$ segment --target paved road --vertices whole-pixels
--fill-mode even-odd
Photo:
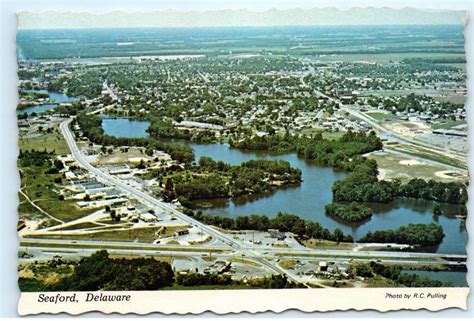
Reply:
[[[297,281],[296,277],[276,264],[269,261],[265,257],[304,257],[313,256],[317,257],[338,258],[344,257],[362,260],[370,260],[377,259],[396,262],[427,262],[431,259],[443,257],[458,261],[464,261],[466,256],[434,253],[394,252],[382,251],[363,251],[311,249],[279,249],[268,247],[249,246],[233,239],[232,236],[227,235],[184,214],[166,203],[162,202],[147,194],[131,186],[91,165],[79,149],[69,128],[70,119],[60,124],[60,130],[69,146],[74,159],[93,176],[106,184],[117,188],[134,197],[170,213],[184,221],[201,229],[215,239],[220,241],[219,245],[210,247],[205,245],[200,245],[184,248],[178,245],[174,246],[166,245],[120,242],[86,241],[31,239],[21,239],[22,245],[53,248],[57,250],[63,247],[68,250],[72,248],[112,248],[118,251],[123,247],[123,251],[130,251],[138,253],[150,253],[150,251],[159,251],[159,253],[174,253],[196,255],[196,251],[206,252],[217,251],[234,256],[244,256],[251,259],[272,271],[286,275],[291,281]]]
[[[258,248],[246,247],[242,246],[240,250],[236,250],[226,246],[214,246],[210,247],[203,244],[197,245],[192,245],[156,244],[132,242],[80,240],[21,238],[20,245],[25,246],[60,248],[66,248],[70,249],[79,248],[110,248],[143,251],[167,251],[196,253],[201,252],[207,253],[211,252],[230,253],[235,256],[248,256],[260,258],[265,257],[309,257],[313,256],[359,258],[373,259],[415,260],[434,261],[434,259],[443,258],[449,259],[455,261],[465,261],[468,255],[462,254],[453,254],[413,252],[375,251],[358,251],[334,249],[292,249],[268,247],[263,246]]]
[[[393,140],[397,141],[400,143],[410,144],[419,147],[427,149],[432,152],[435,152],[447,157],[455,159],[466,163],[467,154],[451,150],[447,154],[446,150],[438,146],[410,138],[399,134],[389,130],[383,126],[379,124],[372,118],[355,109],[354,107],[346,105],[340,103],[341,109],[349,113],[355,117],[363,120],[373,127],[375,129],[386,135]]]
[[[399,134],[391,131],[377,123],[374,119],[364,114],[358,110],[349,105],[345,105],[338,99],[329,96],[319,91],[315,90],[315,92],[318,96],[325,97],[328,101],[338,103],[341,109],[347,112],[353,116],[366,122],[373,127],[373,129],[389,137],[393,140],[403,143],[415,146],[416,147],[425,149],[431,152],[437,153],[447,157],[455,159],[464,163],[466,163],[467,159],[467,155],[464,153],[453,151],[447,153],[445,149],[428,143],[406,137]],[[454,166],[459,169],[465,169],[458,166]]]
[[[271,262],[273,260],[279,259],[279,261],[287,259],[298,260],[304,261],[314,259],[338,262],[345,262],[349,261],[360,262],[369,262],[374,261],[397,264],[428,265],[465,266],[465,259],[459,257],[455,260],[448,260],[444,261],[434,260],[430,257],[397,255],[403,253],[391,253],[382,256],[376,255],[375,257],[365,253],[349,252],[346,256],[336,251],[323,251],[319,253],[313,252],[314,256],[308,255],[308,253],[294,253],[289,251],[280,253],[276,251],[273,254],[267,251],[263,255],[261,251],[233,251],[223,248],[216,248],[172,246],[155,246],[150,244],[130,243],[122,245],[112,244],[118,242],[106,242],[94,244],[90,242],[77,241],[77,243],[73,243],[65,240],[53,240],[58,242],[53,243],[52,240],[35,240],[38,242],[30,242],[30,240],[23,240],[20,245],[20,251],[24,251],[29,253],[41,251],[42,255],[30,258],[33,260],[49,260],[54,255],[59,255],[73,257],[84,256],[88,256],[98,250],[105,249],[109,252],[124,255],[142,256],[153,255],[176,257],[197,257],[211,255],[217,258],[222,258],[226,259],[234,257],[239,257],[259,263],[263,266],[273,271],[277,269],[279,273],[288,274],[288,272],[280,268],[277,263]]]
[[[210,235],[215,239],[220,240],[225,244],[236,250],[242,249],[241,244],[229,236],[208,226],[178,211],[169,205],[156,199],[153,197],[124,183],[118,179],[106,173],[105,173],[91,165],[79,149],[69,129],[70,120],[66,120],[60,124],[60,130],[69,146],[73,157],[77,163],[87,170],[100,181],[117,188],[136,198],[146,202],[165,211],[169,212],[180,218],[182,220],[199,228],[203,231]],[[297,282],[297,280],[282,269],[280,267],[272,265],[263,258],[259,258],[258,260],[262,265],[271,266],[274,271],[278,273],[286,274],[290,280]]]

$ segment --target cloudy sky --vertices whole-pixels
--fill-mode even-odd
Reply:
[[[152,2],[146,0],[140,2],[140,6],[131,8],[122,6],[109,7],[106,0],[103,5],[93,6],[86,0],[80,2],[79,6],[70,5],[66,7],[45,6],[46,10],[30,10],[18,12],[18,28],[24,29],[91,28],[130,27],[192,27],[215,26],[261,26],[294,25],[372,25],[395,24],[456,24],[465,23],[466,17],[465,12],[460,5],[451,4],[441,10],[435,1],[430,1],[431,8],[408,8],[406,1],[390,2],[379,0],[378,5],[390,4],[390,8],[384,7],[366,7],[374,4],[374,1],[364,0],[356,1],[322,0],[317,2],[304,0],[288,1],[251,1],[245,0],[229,2],[208,0],[188,1],[181,0]],[[353,9],[350,4],[358,6]]]

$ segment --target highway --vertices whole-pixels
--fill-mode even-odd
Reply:
[[[440,147],[407,137],[394,132],[377,123],[374,119],[364,114],[358,110],[356,110],[353,106],[345,105],[338,99],[329,96],[319,91],[315,90],[314,91],[316,95],[326,98],[328,101],[336,103],[340,106],[340,109],[359,119],[364,121],[371,126],[373,129],[381,134],[386,138],[391,139],[400,143],[403,143],[427,150],[428,152],[437,153],[450,158],[466,163],[467,155],[464,153],[459,152],[450,150],[449,153],[444,149]],[[465,168],[453,165],[450,165],[458,169],[466,170]]]
[[[225,258],[232,257],[242,257],[257,262],[274,270],[279,267],[267,259],[292,259],[296,260],[321,259],[329,261],[346,261],[350,260],[361,262],[379,261],[385,263],[393,263],[398,264],[462,266],[466,264],[467,255],[450,255],[431,253],[394,252],[384,251],[357,251],[324,249],[303,251],[299,250],[267,248],[255,250],[247,249],[240,251],[234,251],[228,247],[207,247],[202,245],[190,246],[148,244],[144,243],[98,241],[80,241],[57,239],[27,239],[23,238],[20,243],[20,250],[27,252],[32,249],[40,250],[46,253],[63,254],[86,256],[98,250],[105,249],[110,252],[137,256],[142,255],[152,255],[190,257],[208,255]],[[450,260],[440,260],[441,256]]]
[[[102,249],[112,250],[118,253],[133,253],[139,255],[183,255],[195,256],[199,253],[212,253],[219,256],[241,256],[256,262],[272,271],[286,275],[290,280],[298,282],[297,278],[288,271],[281,268],[277,263],[269,261],[268,258],[303,258],[307,259],[312,257],[323,258],[330,260],[354,260],[366,262],[375,260],[388,263],[423,264],[465,265],[466,255],[431,253],[376,251],[359,251],[335,249],[287,248],[276,248],[268,246],[258,246],[233,239],[231,235],[227,235],[182,213],[168,204],[161,201],[144,192],[126,184],[119,179],[91,165],[85,156],[79,149],[69,128],[70,119],[60,123],[60,130],[70,148],[72,156],[77,163],[100,181],[108,185],[113,186],[123,191],[130,196],[174,215],[186,223],[194,225],[218,241],[211,244],[194,245],[190,246],[119,242],[76,240],[22,238],[20,242],[21,248],[30,247],[52,251],[65,251],[86,251]]]
[[[239,244],[230,237],[180,212],[164,202],[159,201],[153,197],[124,183],[120,180],[110,175],[91,165],[79,149],[68,127],[70,121],[65,121],[60,124],[60,130],[67,142],[71,151],[72,155],[76,162],[99,180],[108,185],[113,186],[123,191],[129,195],[137,198],[163,210],[175,215],[184,221],[195,226],[196,226],[216,239],[220,240],[230,246],[239,248]]]
[[[138,199],[173,214],[182,220],[199,228],[215,239],[219,240],[231,247],[237,250],[241,249],[241,244],[230,237],[213,228],[194,219],[178,211],[169,205],[156,199],[153,197],[124,183],[120,180],[106,173],[105,173],[91,165],[79,149],[69,128],[70,120],[66,120],[60,124],[59,128],[67,143],[71,151],[72,156],[76,162],[99,180],[108,185],[113,186]],[[293,281],[297,282],[298,281],[278,266],[271,265],[273,270],[278,273],[285,274]],[[258,262],[269,267],[270,263],[263,258],[258,258]],[[258,257],[259,255],[255,253],[251,253]]]

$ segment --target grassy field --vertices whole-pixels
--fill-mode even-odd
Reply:
[[[344,242],[339,243],[331,241],[321,240],[310,239],[302,241],[302,244],[307,247],[312,248],[318,248],[325,249],[323,248],[332,249],[346,249],[350,250],[355,246],[351,243],[342,243]]]
[[[374,112],[367,112],[366,115],[371,117],[377,120],[382,121],[383,121],[387,119],[392,120],[392,119],[399,120],[399,117],[390,113]]]
[[[449,129],[455,126],[468,124],[467,123],[465,120],[459,120],[455,121],[451,120],[446,120],[444,123],[434,124],[433,123],[431,127],[434,129]]]
[[[61,176],[60,174],[46,174],[47,166],[39,167],[32,166],[27,168],[20,168],[22,175],[22,184],[23,190],[35,204],[54,217],[63,221],[70,221],[89,214],[95,210],[84,210],[79,208],[75,205],[75,201],[61,200],[58,199],[58,194],[55,190],[59,188],[57,184],[54,183],[54,179]],[[19,207],[19,214],[28,215],[28,212],[22,212],[27,208],[23,207]]]
[[[288,259],[284,260],[281,260],[279,263],[280,266],[285,269],[293,269],[295,268],[297,263],[296,260],[292,259]]]
[[[19,144],[20,150],[37,150],[42,151],[45,149],[49,152],[53,152],[57,155],[62,155],[70,153],[69,147],[61,134],[56,132],[51,133],[45,133],[41,136],[29,138],[19,138]]]
[[[455,159],[442,155],[438,153],[434,153],[430,152],[425,149],[422,149],[417,147],[406,145],[396,145],[389,147],[391,149],[405,153],[411,155],[422,158],[439,162],[445,164],[457,166],[462,168],[467,169],[467,164]]]
[[[344,132],[330,132],[324,131],[322,134],[322,135],[324,139],[333,140],[337,140],[341,138],[344,134]]]
[[[91,222],[84,222],[82,223],[74,224],[61,228],[56,228],[51,230],[57,231],[61,230],[66,231],[82,229],[86,229],[98,227],[102,226]]]
[[[456,96],[452,95],[454,96],[445,96],[441,97],[437,96],[434,96],[433,99],[440,102],[450,102],[454,104],[465,104],[467,99],[467,97],[465,96]]]
[[[21,216],[30,217],[42,217],[45,215],[38,210],[38,209],[31,205],[31,203],[27,201],[25,197],[21,194],[19,192],[18,197],[19,195],[19,201],[18,212],[23,215]]]
[[[372,278],[367,278],[365,282],[367,288],[372,288],[391,287],[398,287],[398,285],[394,282],[391,280],[384,278],[380,276],[377,275]]]
[[[433,164],[423,163],[409,165],[405,165],[401,162],[409,160],[409,157],[381,152],[373,153],[368,156],[369,159],[373,159],[377,162],[380,172],[383,173],[383,179],[400,179],[404,183],[414,178],[421,178],[427,180],[434,179],[432,180],[447,182],[460,181],[460,178],[446,178],[437,176],[435,173],[447,169],[442,166],[437,166]]]
[[[253,261],[247,259],[236,257],[234,257],[228,260],[231,262],[240,263],[254,266],[259,267],[261,267],[261,265]]]
[[[159,238],[173,235],[175,230],[183,228],[180,226],[167,227],[162,233],[158,233],[162,228],[161,226],[145,227],[104,231],[82,234],[73,234],[53,235],[47,236],[53,238],[67,239],[84,240],[118,241],[134,241],[144,243],[150,243]]]

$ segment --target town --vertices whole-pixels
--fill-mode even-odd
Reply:
[[[155,288],[179,289],[194,286],[216,288],[465,286],[467,233],[465,229],[468,175],[467,170],[466,76],[464,54],[420,56],[411,51],[397,59],[379,54],[284,53],[274,49],[293,44],[282,40],[257,51],[239,53],[221,49],[193,54],[142,55],[106,57],[60,57],[19,59],[19,104],[17,108],[20,152],[18,162],[21,179],[18,232],[20,236],[19,283],[22,291],[65,289],[81,266],[104,261],[120,266],[120,259],[151,258],[168,264],[174,275]],[[457,274],[456,285],[435,278],[444,273]],[[422,38],[436,37],[438,30],[428,35],[409,28],[403,32],[419,32]]]

